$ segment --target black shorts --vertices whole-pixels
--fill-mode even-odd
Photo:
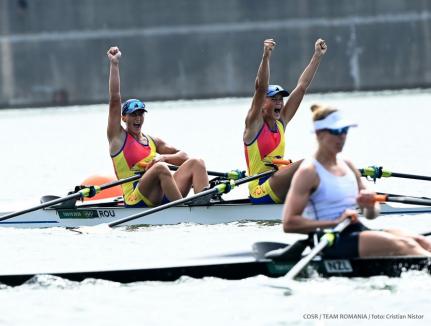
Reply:
[[[344,229],[340,234],[336,235],[336,238],[332,246],[325,248],[322,252],[325,258],[337,259],[340,258],[355,258],[359,257],[359,236],[360,232],[365,231],[370,229],[361,223],[359,222],[354,224],[351,224]]]

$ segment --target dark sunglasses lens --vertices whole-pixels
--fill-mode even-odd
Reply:
[[[345,128],[333,129],[328,129],[328,130],[331,135],[335,135],[338,136],[343,134],[347,134],[348,132],[349,127],[343,127]]]
[[[129,111],[131,109],[137,108],[141,109],[145,108],[145,106],[142,102],[138,101],[134,101],[129,103],[128,107]]]

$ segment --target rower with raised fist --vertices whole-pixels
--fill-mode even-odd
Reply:
[[[107,53],[110,63],[109,90],[109,111],[107,133],[110,152],[116,174],[119,179],[123,179],[132,176],[138,171],[146,171],[137,182],[131,182],[121,185],[126,206],[135,207],[152,207],[186,197],[192,187],[195,193],[202,192],[209,184],[204,160],[191,158],[184,152],[167,143],[160,138],[151,136],[142,132],[147,106],[140,99],[130,99],[121,103],[119,65],[121,53],[118,47],[111,47]],[[172,174],[167,163],[178,165],[179,169]]]
[[[307,90],[312,81],[317,70],[322,56],[326,53],[327,47],[324,40],[318,39],[314,45],[314,53],[308,65],[302,73],[295,87],[290,94],[287,90],[278,85],[269,85],[270,73],[270,58],[276,46],[275,39],[268,39],[264,41],[263,54],[255,82],[255,91],[250,108],[246,116],[243,137],[245,156],[249,175],[255,175],[272,169],[271,165],[275,159],[283,159],[285,152],[285,129],[296,113]],[[268,176],[249,183],[249,195],[251,202],[255,204],[282,203],[286,196],[293,175],[300,163],[299,161],[275,172],[272,176]],[[288,97],[285,104],[284,97]]]

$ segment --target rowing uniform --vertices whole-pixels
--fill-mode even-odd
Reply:
[[[358,184],[355,174],[343,159],[337,159],[337,163],[344,168],[342,169],[346,172],[344,176],[336,176],[332,174],[320,163],[315,159],[311,159],[311,161],[319,177],[319,184],[315,191],[310,196],[309,201],[302,215],[306,218],[316,220],[334,220],[340,217],[346,209],[356,209],[356,198],[358,194]],[[360,222],[349,225],[342,233],[336,236],[334,244],[323,251],[326,257],[332,258],[359,257],[359,233],[365,230],[370,230]],[[301,164],[309,164],[310,160],[306,160]]]
[[[155,143],[151,137],[144,135],[147,142],[146,144],[139,143],[136,139],[126,132],[126,138],[124,143],[119,152],[111,156],[116,174],[118,179],[123,179],[135,175],[135,172],[143,170],[143,165],[152,161],[156,155],[157,152]],[[126,206],[131,207],[153,207],[154,205],[150,200],[141,194],[137,186],[138,181],[122,184],[123,195]]]
[[[281,120],[277,120],[275,130],[271,130],[267,123],[264,123],[261,129],[256,136],[256,138],[249,144],[244,143],[244,147],[247,166],[249,176],[259,174],[272,169],[273,168],[264,164],[269,163],[276,158],[283,158],[285,149],[285,142],[284,135],[285,127]],[[269,184],[269,175],[260,179],[254,180],[249,183],[249,193],[250,201],[254,204],[277,203],[281,203],[282,201],[273,191]]]

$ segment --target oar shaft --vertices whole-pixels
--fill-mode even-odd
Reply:
[[[125,218],[112,222],[107,225],[110,227],[114,227],[132,220],[152,214],[157,212],[168,208],[186,203],[193,200],[193,199],[197,198],[196,195],[194,196],[188,197],[173,201],[156,207],[150,209],[143,212],[134,214]],[[199,197],[202,197],[207,195],[214,194],[218,192],[218,188],[214,188],[198,193]]]
[[[268,176],[272,175],[272,174],[277,171],[275,169],[273,170],[269,170],[265,172],[255,175],[246,177],[235,181],[235,186],[239,186],[240,185],[256,179],[259,179]]]
[[[308,255],[303,258],[292,268],[288,272],[285,277],[292,280],[308,265],[313,258],[317,255],[328,245],[329,241],[325,236],[318,244],[318,245],[313,248]]]
[[[386,170],[383,169],[383,167],[375,166],[370,166],[359,170],[362,176],[366,177],[370,177],[374,180],[384,177],[394,177],[412,179],[420,180],[431,181],[431,177],[429,176],[418,175],[402,173],[393,172]]]
[[[0,217],[0,221],[2,221],[21,215],[34,211],[52,206],[72,199],[79,198],[83,196],[81,191],[66,196],[64,197],[55,199],[41,204],[36,206],[19,211],[4,215]],[[138,179],[142,176],[139,174],[132,176],[128,178],[118,180],[108,183],[99,186],[100,191],[125,183],[133,181]]]
[[[412,179],[421,180],[431,181],[431,177],[427,176],[417,175],[401,173],[391,172],[391,176],[393,177],[404,178]]]
[[[173,201],[150,209],[143,212],[137,213],[127,217],[112,222],[107,225],[113,227],[130,221],[139,218],[149,215],[168,208],[186,203],[194,200],[195,199],[209,195],[220,193],[223,193],[224,191],[225,184],[221,184],[215,187],[201,192],[192,196]],[[276,170],[270,170],[263,173],[252,176],[247,177],[234,181],[233,184],[234,186],[238,186],[244,183],[267,176],[273,174]]]
[[[229,178],[232,172],[220,172],[208,170],[206,171],[208,175],[218,177],[225,178]],[[173,165],[168,165],[169,169],[173,171],[177,171],[179,168],[179,166]],[[233,172],[239,173],[239,171],[235,171]],[[245,173],[244,171],[243,173]]]
[[[431,200],[431,198],[430,197],[426,197],[422,196],[422,197],[413,196],[409,196],[398,194],[387,193],[377,192],[378,195],[383,195],[397,197],[407,197],[415,199],[422,199]]]
[[[308,265],[313,258],[317,255],[330,243],[329,239],[327,235],[324,235],[321,239],[317,245],[311,250],[309,254],[300,260],[293,268],[289,270],[285,277],[292,280]],[[341,232],[351,223],[351,219],[346,219],[340,223],[334,228],[332,232],[336,233]]]
[[[375,195],[375,200],[379,202],[396,202],[400,203],[418,205],[431,206],[431,200],[429,199],[425,199],[406,196],[400,196],[380,195]]]
[[[127,178],[122,179],[110,182],[99,186],[101,191],[102,190],[106,189],[129,182],[134,181],[140,179],[143,173],[139,172],[139,173]]]
[[[65,201],[72,199],[81,197],[81,193],[74,193],[65,197],[55,199],[51,201],[43,203],[39,205],[26,209],[8,214],[4,215],[0,217],[0,221],[2,221],[21,215],[34,211],[48,207],[52,206]]]

